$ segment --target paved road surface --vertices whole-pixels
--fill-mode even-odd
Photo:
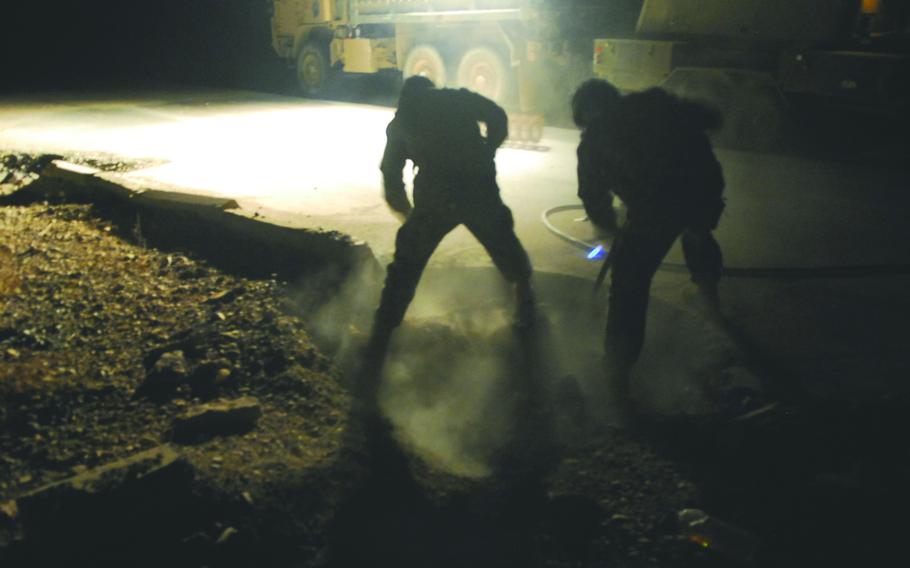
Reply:
[[[304,100],[245,92],[181,92],[102,98],[48,98],[26,101],[0,100],[0,148],[105,154],[161,162],[128,175],[195,191],[235,197],[246,207],[264,210],[282,222],[338,228],[369,241],[381,257],[390,251],[395,225],[381,200],[378,167],[391,108]],[[890,171],[882,167],[821,162],[791,157],[719,151],[727,179],[728,208],[718,234],[730,265],[765,265],[788,266],[910,262],[910,247],[894,245],[910,238],[910,226],[900,205],[910,186],[906,173]],[[520,232],[541,268],[573,271],[572,251],[541,231],[539,213],[555,205],[575,203],[575,130],[548,129],[539,151],[504,148],[497,157],[504,200],[514,209]],[[448,241],[440,256],[459,254],[472,244],[463,234]],[[555,221],[584,237],[587,230],[567,213]]]
[[[31,150],[98,154],[149,161],[149,165],[127,175],[157,184],[167,183],[187,191],[230,196],[274,222],[294,226],[315,226],[341,230],[369,243],[382,261],[390,257],[397,224],[381,200],[378,163],[392,109],[374,106],[312,101],[247,92],[209,92],[191,91],[95,97],[47,96],[24,100],[0,99],[0,150]],[[789,156],[718,151],[726,174],[728,208],[717,235],[729,266],[809,266],[910,264],[910,223],[906,222],[910,189],[908,169],[895,169],[872,163],[836,163]],[[868,353],[888,362],[888,375],[908,370],[889,340],[898,328],[907,337],[895,310],[906,305],[903,280],[782,282],[727,281],[725,290],[732,308],[765,351],[774,351],[797,367],[809,365],[813,377],[850,366],[851,376],[865,373]],[[574,172],[577,131],[548,128],[538,150],[502,148],[497,159],[504,199],[513,210],[520,238],[524,241],[538,270],[592,277],[599,267],[542,229],[540,214],[550,207],[576,202]],[[464,229],[458,229],[445,241],[432,262],[437,265],[488,265],[485,253]],[[662,273],[655,283],[655,297],[676,298],[683,276]],[[588,239],[590,229],[567,212],[553,218],[560,227]],[[829,334],[811,350],[792,338]],[[831,312],[834,305],[845,307],[849,323]],[[797,330],[790,334],[775,331],[782,326]],[[865,327],[869,323],[882,333],[881,337]],[[671,260],[680,260],[679,250],[672,251]]]

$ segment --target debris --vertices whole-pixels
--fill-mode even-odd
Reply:
[[[230,382],[233,375],[231,368],[231,362],[224,358],[216,358],[218,359],[201,362],[193,372],[190,381],[195,388],[205,389],[213,387],[220,387],[225,385]]]
[[[19,515],[19,510],[17,502],[14,500],[10,500],[5,502],[0,502],[0,520],[16,521]]]
[[[79,542],[92,549],[106,542],[117,542],[121,539],[136,539],[135,542],[166,541],[174,530],[167,526],[169,513],[176,510],[191,497],[194,469],[170,446],[161,446],[90,470],[84,473],[41,487],[18,498],[18,523],[28,539],[60,546],[68,544],[78,550]],[[59,554],[75,553],[73,548],[62,552],[53,551],[39,552],[49,557]],[[64,560],[54,563],[60,565],[68,563]],[[166,523],[160,529],[156,523]],[[48,565],[43,560],[36,565]]]
[[[737,417],[735,420],[739,422],[747,421],[764,415],[774,411],[780,406],[780,402],[774,402],[744,414]]]
[[[75,491],[90,494],[104,492],[129,481],[141,480],[179,466],[183,462],[178,454],[171,446],[163,445],[134,455],[124,459],[117,460],[63,480],[46,485],[26,494],[23,498],[23,506],[38,497],[51,493]]]
[[[231,517],[210,536],[210,515],[221,510],[222,498],[248,489],[267,508],[271,494],[290,474],[289,470],[264,468],[256,464],[292,457],[302,470],[320,462],[342,439],[333,419],[347,403],[337,379],[324,371],[327,359],[317,353],[300,318],[281,315],[287,286],[274,280],[257,280],[223,272],[203,260],[180,253],[138,248],[125,239],[135,216],[102,220],[90,206],[20,200],[0,208],[0,345],[0,461],[0,565],[72,565],[73,552],[106,559],[94,565],[120,565],[125,549],[175,559],[173,544],[197,531],[207,535],[205,545],[191,554],[207,554],[222,528],[233,525],[241,531],[230,540],[228,548],[252,534]],[[254,394],[284,416],[281,422],[259,420],[255,437],[234,438],[212,453],[209,447],[187,448],[193,463],[205,470],[219,464],[232,475],[209,476],[197,486],[183,481],[193,478],[189,458],[168,467],[167,460],[132,462],[137,452],[156,447],[176,417],[217,393],[196,388],[197,370],[209,362],[208,384],[235,392]],[[298,362],[306,367],[307,384],[314,386],[304,412],[292,412],[299,400],[273,384],[272,360]],[[175,381],[175,405],[133,395],[154,374]],[[39,557],[34,563],[9,558],[7,546],[22,535],[21,550]],[[319,473],[306,483],[316,493],[330,483],[330,472]],[[201,302],[221,291],[244,290],[232,300],[221,297],[216,305]],[[295,455],[300,432],[307,432],[307,454]],[[152,219],[142,216],[142,230],[151,228]],[[322,509],[307,508],[306,515],[323,515]],[[219,333],[235,329],[228,341]]]
[[[213,436],[243,433],[252,429],[261,415],[262,411],[258,400],[252,397],[244,397],[234,400],[215,402],[194,407],[175,419],[172,430],[174,440],[181,443],[186,443],[209,438]]]
[[[40,174],[50,163],[56,160],[61,160],[65,157],[57,154],[43,154],[35,158],[29,165],[27,170],[31,173]]]
[[[208,297],[204,302],[209,304],[218,303],[226,303],[234,300],[243,293],[243,288],[238,286],[234,288],[217,292]]]
[[[218,385],[223,383],[227,381],[232,375],[232,371],[228,368],[221,367],[217,370],[215,378],[215,384]]]
[[[251,506],[255,503],[252,496],[250,492],[248,491],[244,491],[241,495],[246,503]]]
[[[18,501],[19,515],[28,534],[58,534],[87,529],[79,528],[79,520],[83,518],[98,518],[99,509],[107,507],[131,509],[134,505],[143,501],[147,495],[166,495],[175,498],[182,492],[188,493],[193,476],[193,470],[171,446],[161,446],[103,465],[66,479],[43,486],[20,497]]]
[[[682,535],[690,541],[705,549],[712,550],[731,559],[748,563],[755,560],[760,547],[760,542],[755,536],[741,528],[733,526],[717,519],[698,509],[682,509],[677,516],[678,522]]]
[[[162,354],[153,366],[151,370],[147,375],[140,388],[143,389],[157,389],[161,387],[174,387],[181,383],[187,376],[187,364],[183,351],[177,350]]]
[[[232,527],[226,527],[222,532],[216,541],[216,545],[222,545],[226,543],[239,532],[236,528]]]

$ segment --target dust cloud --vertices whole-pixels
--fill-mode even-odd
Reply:
[[[541,272],[535,275],[541,319],[534,332],[518,333],[512,326],[513,305],[510,289],[494,268],[428,268],[402,326],[394,333],[381,380],[380,405],[395,426],[400,441],[428,463],[457,475],[476,478],[488,475],[499,459],[517,443],[537,443],[525,433],[529,416],[545,416],[557,444],[567,446],[608,430],[617,415],[610,399],[602,364],[607,293],[592,298],[590,280]],[[712,411],[708,390],[734,375],[743,357],[722,329],[693,313],[652,298],[645,349],[633,376],[633,394],[647,410],[664,415],[701,414]],[[332,301],[312,306],[313,335],[335,359],[344,374],[350,376],[366,340],[383,279],[374,270],[364,270],[349,279]]]

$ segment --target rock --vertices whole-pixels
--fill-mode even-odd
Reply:
[[[272,378],[270,385],[272,391],[278,393],[287,394],[294,393],[308,398],[315,394],[313,386],[308,378],[310,372],[303,366],[296,364],[290,364],[284,370]],[[280,365],[288,365],[287,361],[282,360]],[[280,359],[280,356],[276,356],[276,361]]]
[[[242,497],[247,504],[251,506],[255,503],[252,496],[250,492],[246,491],[245,491],[241,493]]]
[[[216,545],[221,545],[225,544],[240,531],[233,527],[226,527],[222,532],[216,541]]]
[[[156,390],[167,387],[175,387],[185,380],[188,374],[186,360],[183,351],[177,350],[162,354],[154,364],[151,369],[146,375],[145,379],[140,387],[140,390]]]
[[[213,360],[203,361],[192,373],[191,381],[196,388],[219,387],[231,382],[232,377],[231,362],[224,358],[219,358]]]
[[[5,522],[16,521],[19,515],[19,510],[17,502],[14,500],[4,502],[0,503],[0,521]]]
[[[227,303],[232,301],[244,293],[244,289],[242,286],[238,286],[232,289],[219,291],[213,294],[203,301],[207,304]]]
[[[81,517],[90,517],[109,507],[117,508],[134,506],[142,497],[153,496],[157,499],[165,493],[175,496],[179,493],[178,489],[189,489],[193,474],[191,467],[171,446],[164,445],[89,470],[69,478],[40,487],[18,498],[19,515],[27,531],[74,530],[65,527]]]
[[[216,385],[220,385],[228,381],[232,375],[232,372],[229,368],[223,367],[218,369],[216,373],[214,381]]]
[[[616,513],[611,516],[610,520],[617,523],[626,523],[632,521],[631,517],[620,513]]]
[[[39,174],[52,162],[56,160],[63,160],[64,156],[56,154],[42,154],[32,160],[27,169],[27,172]]]
[[[144,451],[124,459],[114,461],[63,480],[46,485],[28,493],[23,498],[24,502],[48,493],[62,491],[75,491],[85,493],[101,493],[117,485],[150,477],[172,468],[182,460],[176,450],[169,446],[165,445],[150,450]]]
[[[37,560],[28,565],[68,565],[69,556],[92,555],[101,550],[136,549],[147,550],[178,538],[185,529],[183,519],[190,517],[193,505],[193,469],[172,447],[166,445],[105,464],[64,480],[43,486],[18,498],[19,517],[18,526],[27,541],[38,546],[29,545]]]
[[[205,404],[194,407],[175,419],[172,429],[173,441],[180,443],[187,443],[207,439],[214,436],[235,434],[247,432],[254,427],[262,412],[259,402],[253,397],[243,397],[238,399]]]

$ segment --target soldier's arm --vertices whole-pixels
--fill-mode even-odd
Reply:
[[[487,143],[493,151],[499,148],[508,136],[508,120],[507,115],[501,107],[491,100],[478,94],[462,89],[463,92],[473,110],[478,121],[485,123],[487,128]]]
[[[405,189],[402,172],[408,158],[404,139],[397,122],[393,120],[387,127],[387,141],[380,167],[383,177],[385,199],[390,208],[395,212],[407,217],[412,207]]]
[[[609,181],[604,173],[604,165],[590,140],[583,137],[577,151],[578,159],[577,173],[578,181],[578,196],[581,200],[588,217],[598,228],[609,231],[616,229],[616,218],[612,203],[613,196],[609,186]]]

